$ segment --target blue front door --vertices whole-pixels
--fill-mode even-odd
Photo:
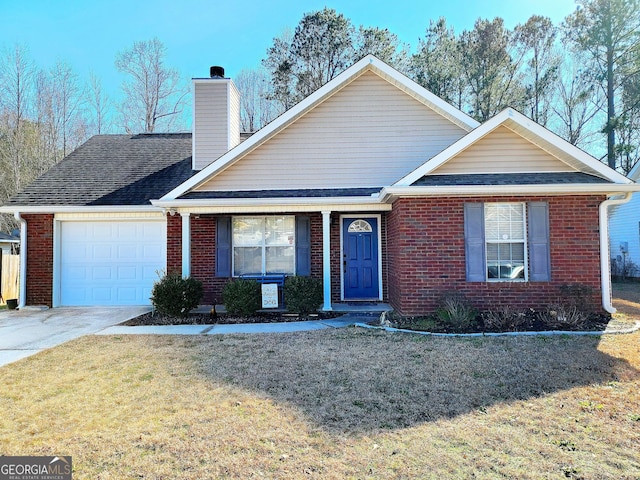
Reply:
[[[378,219],[374,217],[355,217],[351,218],[343,218],[343,274],[344,300],[369,299],[379,299],[378,233]]]

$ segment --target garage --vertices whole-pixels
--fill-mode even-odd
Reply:
[[[166,222],[162,220],[136,220],[134,221],[63,221],[59,223],[59,273],[59,297],[61,306],[85,306],[142,305],[151,304],[149,299],[153,284],[158,278],[158,272],[166,267]]]

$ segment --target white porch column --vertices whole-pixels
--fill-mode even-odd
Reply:
[[[322,309],[324,311],[332,311],[331,300],[331,283],[330,244],[330,219],[331,211],[322,211],[323,223],[323,295],[324,301]]]
[[[190,276],[190,213],[181,213],[182,221],[182,276],[186,277]]]

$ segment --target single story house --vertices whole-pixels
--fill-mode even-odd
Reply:
[[[615,273],[620,276],[640,277],[640,195],[635,195],[629,202],[612,208],[610,219],[610,235],[611,257]],[[637,183],[640,178],[640,163],[637,163],[629,173],[628,177]]]
[[[579,284],[591,288],[594,303],[611,312],[607,215],[611,205],[624,201],[640,186],[511,108],[481,124],[369,54],[262,129],[241,142],[238,89],[215,67],[210,78],[193,79],[194,108],[192,133],[94,136],[0,209],[14,214],[22,226],[22,286],[20,303],[54,306],[147,304],[158,270],[176,271],[201,279],[205,288],[204,303],[220,302],[223,284],[239,276],[268,274],[311,275],[324,281],[324,311],[341,302],[387,302],[404,315],[418,314],[435,309],[443,293],[461,292],[480,309],[506,304],[519,308],[537,307],[560,301],[564,286]]]

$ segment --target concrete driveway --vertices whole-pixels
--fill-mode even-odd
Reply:
[[[87,334],[93,334],[111,326],[116,325],[141,314],[150,311],[150,307],[68,307],[45,310],[34,310],[30,309],[16,310],[0,310],[0,366],[13,362]]]

